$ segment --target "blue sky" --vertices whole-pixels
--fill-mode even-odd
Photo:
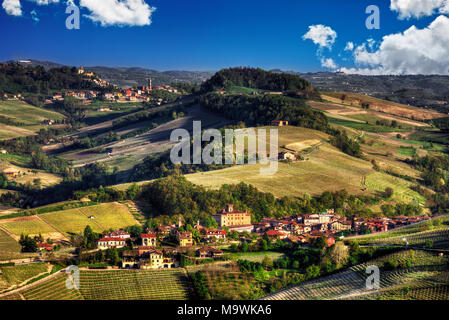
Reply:
[[[213,70],[233,66],[256,66],[268,69],[277,68],[302,72],[328,70],[322,66],[321,58],[332,59],[337,67],[333,69],[370,70],[403,70],[413,73],[413,67],[400,65],[389,66],[387,62],[379,60],[383,53],[378,49],[384,36],[403,32],[413,25],[418,29],[426,29],[440,14],[430,14],[421,18],[399,19],[398,12],[390,9],[391,1],[339,0],[292,1],[282,0],[132,0],[145,2],[156,9],[151,15],[151,24],[142,25],[104,26],[85,16],[81,16],[81,27],[78,31],[65,29],[65,21],[67,17],[65,0],[50,5],[37,5],[35,0],[21,0],[21,15],[13,16],[0,7],[0,27],[2,31],[2,43],[0,53],[0,60],[29,58],[53,61],[69,65],[137,66],[162,70]],[[313,41],[302,38],[312,25],[324,25],[335,31],[337,36],[331,48],[320,48]],[[380,30],[368,30],[365,26],[365,8],[372,3],[380,8]],[[369,39],[375,40],[375,46],[356,52],[344,50],[348,42],[353,42],[356,49]],[[428,68],[433,72],[444,68],[446,62],[437,57],[430,57],[437,60]],[[81,7],[81,14],[88,15],[93,13],[86,7]],[[39,20],[32,20],[31,11]],[[396,1],[416,1],[412,0],[391,0]],[[374,58],[377,65],[371,64]]]

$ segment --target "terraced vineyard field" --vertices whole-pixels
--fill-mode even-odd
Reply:
[[[0,257],[2,252],[16,252],[16,253],[20,252],[20,248],[21,248],[17,241],[16,241],[5,232],[4,231],[0,229]]]
[[[371,243],[381,243],[386,241],[390,244],[398,244],[402,245],[406,242],[412,246],[422,246],[426,245],[430,240],[432,244],[432,247],[439,248],[448,248],[449,236],[449,228],[443,228],[445,229],[432,230],[424,231],[413,234],[406,236],[398,236],[385,239],[374,239]]]
[[[21,292],[26,300],[82,300],[83,298],[79,290],[68,290],[66,287],[66,282],[67,276],[62,272],[48,281],[38,285],[27,289]]]
[[[367,263],[355,266],[336,274],[308,281],[298,286],[294,286],[280,291],[263,298],[267,300],[295,300],[336,299],[364,299],[371,295],[378,295],[398,288],[405,287],[416,288],[417,293],[424,288],[430,292],[436,292],[442,297],[449,298],[447,287],[448,273],[448,259],[444,257],[439,257],[435,255],[420,251],[403,251],[398,253],[393,254],[371,261]],[[366,288],[366,267],[372,265],[376,265],[381,269],[380,280],[380,290],[373,292]],[[392,259],[404,263],[408,260],[412,261],[411,265],[407,267],[402,267],[389,271],[383,268],[385,262]],[[426,296],[424,291],[422,291],[422,297]],[[427,295],[430,299],[431,294]]]
[[[348,239],[354,239],[361,243],[369,243],[390,242],[390,238],[394,240],[399,237],[409,239],[412,235],[429,231],[435,231],[433,232],[441,231],[442,234],[447,234],[446,231],[449,227],[449,215],[444,215],[437,218],[432,219],[432,220],[409,225],[402,227],[390,230],[386,232],[382,232],[374,234],[364,235],[348,238]]]
[[[0,267],[0,292],[5,290],[9,288],[20,284],[38,275],[43,273],[48,272],[48,265],[44,263],[38,263],[34,264],[30,264],[13,266],[6,266]]]
[[[80,275],[80,290],[68,290],[65,285],[67,277],[65,273],[61,273],[47,281],[20,292],[27,300],[139,300],[180,300],[189,299],[192,293],[189,281],[184,271],[180,269],[172,270],[113,270],[109,271],[103,270],[81,270]]]
[[[394,192],[393,196],[393,200],[396,200],[400,202],[411,203],[418,201],[422,204],[426,201],[424,197],[419,194],[415,191],[411,190],[412,183],[402,179],[380,172],[375,172],[367,175],[366,178],[366,185],[370,190],[374,190],[380,192],[384,192],[387,187],[393,188]]]
[[[35,216],[28,217],[23,217],[5,220],[0,220],[0,225],[6,229],[17,237],[20,237],[21,234],[28,235],[37,235],[41,234],[45,237],[46,234],[57,233],[57,231],[49,225]]]
[[[81,292],[85,299],[92,300],[177,300],[188,299],[190,293],[188,279],[184,271],[178,270],[164,270],[160,271],[142,270],[119,270],[117,271],[82,271],[80,284]]]

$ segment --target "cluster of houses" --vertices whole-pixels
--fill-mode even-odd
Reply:
[[[196,251],[196,259],[217,258],[223,255],[222,251],[207,244],[215,242],[225,242],[228,233],[234,231],[239,233],[244,232],[254,233],[261,237],[266,236],[273,240],[280,240],[293,243],[310,243],[314,238],[325,237],[327,246],[333,245],[339,232],[346,230],[353,232],[379,232],[410,224],[417,223],[431,218],[423,216],[414,217],[378,218],[367,219],[354,216],[351,220],[336,214],[334,210],[330,209],[318,214],[309,214],[292,216],[281,219],[265,218],[259,223],[251,223],[251,215],[247,210],[243,211],[235,210],[233,204],[228,204],[225,209],[212,216],[218,224],[218,230],[209,230],[198,223],[195,227],[199,232],[202,243],[196,243],[191,232],[179,231],[183,223],[162,226],[141,235],[139,239],[132,239],[130,234],[121,230],[107,234],[98,241],[98,248],[102,250],[110,248],[123,248],[127,246],[127,241],[139,242],[137,247],[123,252],[122,268],[154,269],[173,268],[179,267],[179,263],[176,259],[179,253],[185,253],[188,249]],[[160,241],[169,238],[177,240],[179,246],[160,249]]]
[[[167,85],[158,86],[153,88],[151,77],[148,81],[148,85],[127,89],[117,89],[112,92],[101,93],[98,91],[84,91],[74,92],[76,91],[60,92],[55,94],[45,101],[48,104],[64,100],[64,98],[70,96],[81,100],[82,104],[87,105],[91,104],[93,100],[98,98],[107,101],[120,103],[133,102],[153,102],[158,105],[168,102],[161,98],[156,99],[151,97],[151,92],[154,90],[161,90],[174,93],[179,93],[178,90]],[[104,87],[112,85],[103,80],[100,80],[99,85]],[[101,108],[97,111],[107,112],[112,111],[108,108]],[[98,81],[95,76],[91,81]],[[91,73],[82,73],[85,75],[89,75]]]

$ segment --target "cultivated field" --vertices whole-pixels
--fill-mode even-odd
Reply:
[[[55,234],[58,234],[58,231],[54,228],[40,219],[39,217],[35,216],[30,216],[28,217],[23,217],[1,220],[0,221],[0,226],[6,229],[13,234],[16,238],[18,240],[21,234],[33,236],[41,234],[45,238],[54,238]]]
[[[397,103],[383,100],[360,94],[343,92],[325,92],[320,96],[325,100],[335,103],[356,106],[360,106],[364,103],[369,103],[370,107],[368,108],[371,110],[376,111],[405,118],[421,120],[440,118],[447,116],[436,111],[425,109],[404,105]],[[345,100],[341,99],[344,94]]]
[[[393,199],[398,202],[412,203],[419,204],[425,204],[426,200],[424,197],[415,191],[411,190],[412,183],[403,179],[389,175],[385,173],[379,172],[374,172],[366,175],[366,185],[368,189],[383,193],[388,186],[394,190]]]
[[[95,232],[102,232],[106,230],[124,228],[138,223],[125,205],[117,203],[107,203],[103,204],[53,212],[40,215],[42,219],[64,233],[77,233],[82,232],[87,225],[90,225]],[[94,217],[91,219],[88,217]]]
[[[352,267],[346,270],[333,275],[323,277],[308,281],[298,286],[294,286],[280,291],[265,297],[266,300],[325,300],[348,299],[355,300],[368,298],[371,295],[379,295],[390,292],[393,289],[400,289],[408,287],[413,288],[423,288],[421,284],[426,283],[428,292],[438,292],[438,295],[427,294],[421,294],[421,299],[442,299],[447,300],[449,297],[449,291],[447,287],[448,261],[447,257],[439,257],[434,254],[421,251],[403,251],[398,253],[393,254]],[[372,265],[376,265],[381,268],[380,279],[380,289],[375,292],[366,288],[366,267]],[[384,264],[389,260],[400,261],[405,262],[409,261],[410,267],[402,267],[392,270],[383,269]]]
[[[32,135],[43,127],[47,127],[42,123],[45,120],[61,120],[65,118],[62,114],[41,108],[36,107],[20,101],[0,101],[0,117],[8,118],[21,125],[12,125],[0,124],[0,139],[12,138],[21,136]]]
[[[193,293],[185,271],[178,269],[172,270],[101,270],[81,270],[80,275],[80,290],[68,290],[65,285],[67,277],[64,273],[59,274],[49,280],[26,289],[20,292],[26,300],[80,300],[84,299],[89,300],[182,300],[189,299]]]
[[[4,230],[0,229],[0,260],[8,259],[8,258],[17,256],[20,253],[21,247],[17,241],[12,237],[5,232]]]
[[[172,131],[179,128],[183,128],[192,132],[193,121],[201,121],[202,129],[213,128],[219,128],[229,123],[230,121],[218,115],[201,110],[200,106],[196,106],[191,108],[187,111],[185,116],[161,125],[143,134],[101,146],[104,148],[108,148],[112,150],[111,154],[105,153],[98,153],[96,148],[75,152],[64,154],[63,157],[68,160],[71,160],[74,166],[81,166],[98,161],[103,162],[107,162],[115,166],[116,165],[122,169],[128,169],[149,155],[166,151],[170,149],[174,144],[170,139]]]
[[[17,286],[38,275],[47,273],[49,270],[49,265],[45,263],[34,263],[32,264],[28,264],[13,266],[0,266],[0,292],[1,292],[14,286]]]

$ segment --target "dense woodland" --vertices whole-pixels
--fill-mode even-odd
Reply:
[[[224,115],[232,119],[245,122],[246,126],[270,125],[271,121],[276,120],[280,120],[289,121],[290,125],[305,127],[315,129],[328,128],[327,118],[320,112],[314,111],[301,100],[288,98],[283,96],[268,95],[258,96],[234,95],[224,95],[216,93],[208,93],[198,98],[200,105],[207,109]]]
[[[94,83],[83,78],[81,74],[80,76],[76,67],[69,68],[69,67],[54,68],[47,71],[41,66],[32,67],[9,63],[0,63],[0,93],[15,94],[19,93],[48,94],[53,90],[71,89],[73,90],[78,89],[82,90],[91,89],[98,89]]]
[[[295,75],[275,73],[258,68],[247,68],[241,67],[237,68],[224,69],[218,72],[210,79],[203,83],[201,90],[204,93],[234,86],[239,86],[263,90],[278,91],[306,91],[313,94],[316,90],[305,80]]]

